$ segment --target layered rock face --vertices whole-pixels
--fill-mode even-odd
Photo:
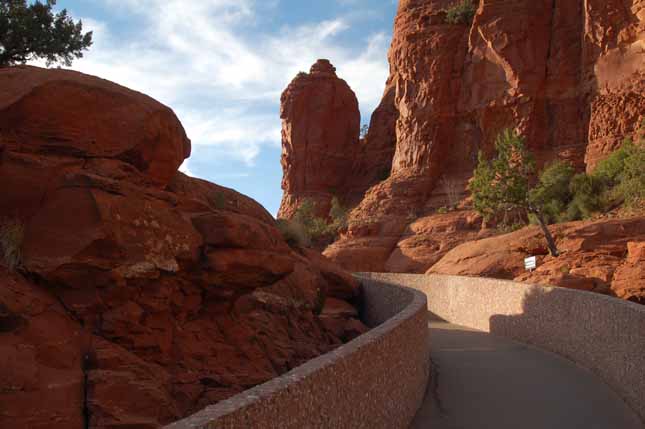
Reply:
[[[550,256],[541,232],[538,227],[530,227],[513,233],[465,243],[448,252],[440,261],[432,266],[428,273],[489,277],[518,280],[530,283],[551,285],[608,294],[645,305],[645,268],[643,251],[645,240],[645,216],[629,219],[566,223],[553,226],[553,232],[562,255],[556,258]],[[523,261],[528,254],[538,256],[538,268],[532,272],[526,272]]]
[[[177,169],[190,152],[190,142],[173,111],[148,97],[99,79],[73,72],[19,67],[0,70],[0,228],[10,222],[23,228],[25,237],[2,241],[0,251],[9,247],[22,252],[22,265],[16,273],[0,266],[0,426],[18,428],[156,428],[274,377],[349,340],[366,329],[358,319],[359,287],[352,277],[318,255],[287,246],[270,215],[254,201],[234,191],[178,173]]]
[[[625,137],[632,137],[645,113],[645,3],[640,0],[520,0],[512,2],[500,0],[481,0],[471,24],[448,24],[444,10],[456,3],[451,0],[402,0],[399,4],[392,45],[389,54],[391,73],[383,103],[372,119],[367,146],[385,147],[391,134],[396,135],[390,177],[370,188],[351,214],[349,230],[341,239],[326,250],[325,254],[349,269],[360,271],[407,270],[422,272],[459,241],[445,240],[424,247],[422,238],[416,240],[414,253],[410,251],[410,241],[421,228],[413,223],[423,218],[425,223],[443,222],[432,217],[438,207],[452,205],[462,200],[479,151],[490,152],[500,130],[510,127],[522,133],[540,165],[555,159],[568,160],[580,170],[591,170],[599,160],[615,149]],[[455,218],[473,216],[466,210]]]

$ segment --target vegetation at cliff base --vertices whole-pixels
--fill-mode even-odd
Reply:
[[[500,213],[516,210],[520,210],[532,215],[538,220],[547,241],[550,252],[554,257],[559,255],[555,242],[547,227],[542,204],[530,198],[530,181],[535,171],[535,163],[531,155],[525,146],[524,139],[512,130],[506,129],[498,137],[495,144],[496,154],[491,161],[487,159],[481,151],[479,155],[478,164],[475,170],[473,179],[470,184],[475,209],[487,220]]]
[[[540,203],[544,209],[545,217],[549,223],[573,221],[590,218],[595,214],[609,211],[619,206],[630,207],[636,205],[645,200],[645,142],[641,139],[636,143],[627,138],[619,148],[598,164],[591,174],[583,173],[576,174],[572,166],[560,160],[550,165],[541,174],[539,183],[531,193],[531,199]]]
[[[471,24],[475,15],[476,11],[476,7],[471,0],[463,0],[450,7],[445,10],[446,14],[446,22],[450,24],[457,25],[463,24],[467,25]]]
[[[334,241],[343,229],[347,227],[347,209],[342,205],[337,197],[333,197],[331,203],[328,219],[316,216],[316,208],[314,202],[309,199],[304,199],[295,212],[291,220],[282,219],[278,220],[278,227],[281,231],[283,236],[289,245],[293,247],[310,247],[314,245],[325,245]]]
[[[529,192],[529,199],[537,205],[541,207],[545,222],[549,224],[562,221],[562,213],[566,211],[568,202],[571,198],[570,184],[575,174],[575,169],[569,163],[559,160],[550,164],[544,169],[539,178],[537,185]]]
[[[83,33],[83,26],[81,21],[75,22],[64,9],[58,13],[54,13],[52,9],[56,4],[56,0],[37,1],[30,3],[25,0],[2,0],[0,4],[0,67],[22,64],[34,59],[45,59],[48,65],[59,63],[70,66],[73,60],[83,56],[83,51],[89,48],[92,44],[92,32]]]
[[[478,156],[478,164],[474,172],[474,176],[469,186],[473,196],[474,208],[488,220],[500,211],[509,210],[519,207],[526,208],[528,204],[529,181],[535,170],[535,162],[525,146],[523,138],[508,128],[498,136],[495,145],[496,155],[489,161],[481,151]]]
[[[566,162],[558,160],[546,166],[534,183],[535,164],[521,137],[509,129],[504,131],[497,138],[495,156],[490,161],[480,152],[477,167],[470,185],[475,209],[487,219],[514,210],[524,211],[530,221],[541,226],[553,255],[557,255],[557,249],[546,226],[553,223],[587,219],[598,213],[604,213],[620,206],[628,207],[640,204],[645,200],[645,123],[639,131],[637,141],[626,139],[619,148],[599,163],[591,173],[576,173],[574,167]]]
[[[277,226],[288,245],[293,248],[304,247],[309,247],[311,243],[310,239],[305,230],[303,225],[286,219],[277,219]]]

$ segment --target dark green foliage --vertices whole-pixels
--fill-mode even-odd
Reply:
[[[533,205],[541,207],[547,223],[561,222],[587,219],[598,213],[605,212],[623,204],[627,206],[637,203],[645,198],[645,145],[642,141],[637,145],[627,138],[620,148],[601,161],[591,174],[582,173],[574,175],[574,169],[566,163],[556,162],[547,167],[541,174],[539,184],[530,192],[530,200]]]
[[[73,60],[83,56],[83,51],[89,48],[92,44],[92,32],[82,33],[82,21],[74,22],[65,9],[56,14],[52,10],[57,0],[37,1],[29,4],[26,0],[1,0],[0,5],[0,67],[4,67],[17,64],[23,64],[30,60],[41,58],[45,59],[48,65],[59,63],[70,66]]]
[[[501,133],[496,142],[496,155],[490,162],[480,152],[479,162],[469,187],[472,193],[475,209],[487,219],[519,209],[528,214],[530,219],[539,224],[543,231],[552,255],[557,256],[558,251],[554,241],[546,225],[550,223],[582,219],[587,218],[598,212],[605,212],[621,205],[638,205],[645,197],[645,140],[642,126],[638,143],[626,140],[620,148],[600,163],[592,174],[575,174],[573,167],[563,162],[552,163],[542,172],[536,185],[530,189],[529,184],[535,166],[530,155],[526,150],[522,138],[508,130]]]
[[[645,140],[641,137],[636,144],[630,139],[626,139],[620,148],[604,160],[600,162],[594,171],[593,176],[603,184],[606,189],[603,196],[607,205],[615,205],[623,202],[630,205],[642,200],[645,198]]]
[[[514,211],[520,210],[527,214],[532,214],[540,225],[552,255],[557,257],[559,253],[552,235],[546,226],[542,207],[532,204],[529,192],[529,182],[535,168],[533,158],[525,147],[523,139],[513,131],[506,129],[498,137],[495,144],[496,156],[490,161],[486,160],[483,154],[479,153],[479,162],[469,188],[472,192],[475,209],[487,219],[500,214],[507,214]]]
[[[575,176],[571,181],[570,188],[571,198],[563,214],[558,220],[563,221],[577,220],[589,218],[595,213],[607,211],[622,204],[629,207],[645,199],[645,143],[641,137],[638,143],[634,143],[630,139],[626,139],[620,148],[611,154],[597,165],[596,169],[590,174],[583,173]]]
[[[621,181],[624,169],[625,162],[633,148],[633,144],[631,140],[627,139],[620,148],[612,153],[606,158],[598,163],[598,164],[593,172],[593,175],[607,184],[607,186],[613,186],[617,184]]]
[[[570,184],[575,174],[575,170],[570,164],[560,161],[556,161],[546,167],[541,174],[537,185],[529,192],[529,200],[532,205],[541,208],[544,218],[547,223],[552,223],[560,221],[562,213],[566,210],[568,204],[572,198],[572,192],[570,188]]]
[[[469,188],[473,195],[474,208],[487,219],[498,213],[519,208],[528,209],[529,202],[528,195],[530,178],[534,171],[534,162],[532,157],[525,147],[523,139],[512,130],[506,129],[498,137],[495,144],[496,156],[490,161],[486,159],[483,153],[479,152],[479,161]]]
[[[570,186],[571,198],[565,211],[559,218],[560,221],[568,221],[579,220],[591,217],[595,213],[603,210],[604,205],[603,198],[606,187],[606,183],[595,176],[582,173],[574,176],[571,181]]]
[[[325,244],[333,242],[342,230],[347,227],[347,209],[343,207],[338,198],[334,197],[331,202],[331,206],[329,214],[330,222],[323,218],[316,215],[315,204],[309,199],[305,199],[299,206],[291,220],[278,220],[278,226],[289,245],[293,247],[308,247],[315,243],[320,244]]]
[[[450,7],[445,10],[446,14],[446,22],[450,24],[457,25],[462,24],[466,25],[470,25],[472,22],[476,12],[476,6],[472,2],[472,0],[461,0],[460,2]]]

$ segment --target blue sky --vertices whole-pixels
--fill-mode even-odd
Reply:
[[[233,188],[259,201],[273,214],[277,212],[281,197],[280,136],[279,99],[282,91],[299,70],[307,71],[317,58],[329,58],[337,68],[339,76],[347,80],[359,98],[363,123],[369,122],[369,116],[378,103],[388,74],[387,55],[397,0],[58,0],[58,8],[68,8],[73,17],[83,19],[86,28],[94,31],[94,46],[83,59],[74,63],[73,69],[105,78],[145,93],[173,108],[184,125],[193,144],[192,156],[182,168],[191,175]]]

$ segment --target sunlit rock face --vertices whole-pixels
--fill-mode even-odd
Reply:
[[[356,96],[347,83],[337,76],[335,67],[327,60],[318,60],[311,68],[310,73],[299,73],[281,96],[282,137],[282,163],[284,174],[282,184],[284,191],[279,217],[291,217],[296,209],[306,197],[315,202],[320,214],[327,215],[332,197],[344,191],[344,186],[350,174],[354,157],[357,152],[359,139],[360,115]]]
[[[389,56],[391,73],[381,105],[372,118],[365,147],[372,145],[376,154],[392,156],[388,162],[373,158],[382,166],[391,166],[389,176],[368,189],[352,211],[348,231],[324,253],[350,270],[386,270],[424,272],[442,255],[461,242],[450,239],[415,237],[417,231],[428,231],[418,223],[444,223],[445,219],[427,220],[439,207],[453,205],[454,193],[467,210],[466,189],[479,151],[491,152],[497,135],[503,128],[512,127],[524,135],[540,166],[555,159],[568,160],[579,170],[592,169],[598,161],[617,148],[623,139],[634,135],[645,114],[645,4],[638,0],[520,0],[516,1],[484,0],[479,2],[472,24],[447,24],[445,9],[454,4],[453,0],[401,0],[399,4]],[[472,214],[455,215],[453,228],[467,240],[478,237],[476,231],[463,234],[463,218]],[[365,157],[357,156],[355,171],[359,171]],[[348,179],[356,185],[364,183],[359,179]]]
[[[23,255],[15,273],[7,270],[7,261],[0,257],[0,427],[44,427],[58,429],[123,427],[156,428],[279,375],[342,344],[367,329],[358,320],[359,286],[353,278],[319,255],[287,246],[271,215],[255,201],[232,190],[178,173],[177,169],[190,152],[190,143],[179,120],[170,109],[146,96],[101,79],[69,71],[18,67],[0,70],[0,227],[17,224],[25,233],[1,244],[18,250]]]
[[[645,305],[645,251],[645,216],[628,219],[609,219],[558,224],[552,227],[561,256],[557,257],[550,256],[541,232],[537,226],[523,229],[513,233],[467,242],[451,250],[430,269],[427,273],[492,277],[596,292],[611,295]],[[525,255],[535,255],[538,259],[538,268],[530,272],[525,271],[524,262]]]

